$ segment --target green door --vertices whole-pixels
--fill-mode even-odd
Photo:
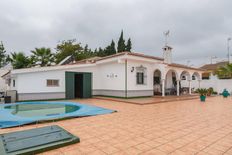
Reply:
[[[66,99],[74,99],[78,90],[76,88],[76,83],[80,84],[83,86],[80,88],[84,89],[80,92],[82,93],[82,98],[91,98],[92,96],[92,73],[75,72],[65,72],[65,89]],[[80,81],[76,82],[76,80],[78,80],[75,75],[82,75],[83,77],[84,78]]]
[[[92,96],[92,74],[90,73],[84,73],[83,76],[83,98],[91,98]]]

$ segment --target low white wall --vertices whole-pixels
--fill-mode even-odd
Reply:
[[[232,79],[219,79],[211,78],[213,79],[206,80],[202,80],[200,83],[200,87],[203,88],[207,88],[207,89],[211,87],[215,90],[213,91],[219,92],[217,93],[222,93],[223,90],[226,89],[230,92],[232,93]],[[197,80],[193,80],[195,81],[192,81],[192,88],[196,88],[195,89],[199,88],[199,82]],[[182,87],[189,87],[189,82],[187,81],[182,81],[181,84]]]

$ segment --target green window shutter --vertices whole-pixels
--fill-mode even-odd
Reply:
[[[92,96],[92,74],[90,73],[84,73],[83,76],[83,98],[91,98]]]

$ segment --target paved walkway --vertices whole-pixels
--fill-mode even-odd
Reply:
[[[197,100],[169,102],[159,104],[143,105],[136,105],[119,102],[93,99],[87,100],[80,100],[79,102],[87,103],[107,108],[118,110],[117,113],[103,115],[90,117],[78,118],[60,121],[52,123],[47,123],[36,125],[27,125],[23,127],[4,129],[0,130],[0,133],[15,131],[44,126],[56,124],[66,129],[72,133],[80,137],[81,141],[80,143],[43,153],[49,155],[53,154],[58,155],[77,155],[94,154],[103,155],[107,154],[130,155],[142,154],[149,155],[164,155],[168,154],[183,155],[191,155],[195,154],[202,155],[218,155],[223,154],[228,155],[232,155],[232,98],[224,99],[220,97],[208,98],[207,103],[201,103]]]

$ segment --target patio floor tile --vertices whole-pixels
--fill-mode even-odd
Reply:
[[[198,99],[191,100],[167,102],[158,104],[139,105],[107,100],[95,99],[73,100],[76,102],[85,103],[111,109],[117,110],[117,113],[87,117],[69,119],[58,121],[39,124],[26,125],[21,127],[2,129],[1,128],[0,133],[18,131],[52,125],[59,125],[80,138],[80,143],[71,145],[57,149],[42,153],[44,155],[86,155],[90,154],[103,155],[107,154],[126,155],[133,155],[137,154],[142,155],[164,155],[168,154],[173,155],[218,155],[223,154],[228,155],[232,155],[232,97],[225,99],[221,97],[208,97],[205,103],[201,103]],[[147,100],[145,99],[139,99],[139,102]]]

